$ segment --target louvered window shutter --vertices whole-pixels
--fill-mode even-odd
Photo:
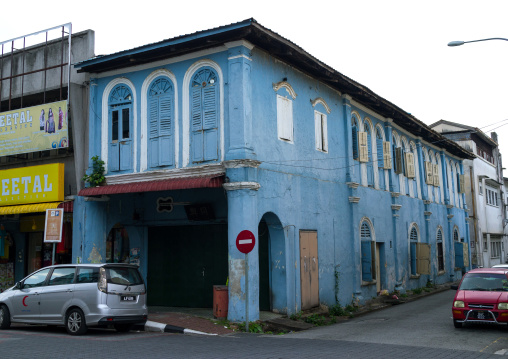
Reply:
[[[371,282],[373,281],[372,270],[372,256],[371,241],[365,240],[361,242],[362,267],[362,280],[367,282]]]
[[[395,173],[399,174],[402,173],[403,169],[402,154],[402,148],[398,147],[395,150],[395,164],[396,162],[395,169]]]
[[[464,267],[464,248],[462,243],[457,241],[454,241],[455,259],[455,266],[456,268],[460,268]]]
[[[391,149],[391,145],[389,141],[384,141],[383,144],[383,148],[384,168],[387,169],[391,169],[392,167]]]
[[[357,160],[359,159],[358,140],[358,131],[356,126],[353,126],[352,128],[352,132],[353,150],[353,159]]]
[[[192,112],[191,116],[192,140],[192,158],[193,162],[199,162],[204,160],[203,151],[203,129],[202,106],[202,95],[201,88],[196,86],[192,88],[192,102],[191,106]]]
[[[379,168],[383,168],[385,167],[383,149],[383,142],[381,138],[377,137],[376,140],[377,157],[378,165]]]
[[[439,182],[439,169],[438,164],[433,164],[433,184],[434,186],[439,187],[440,183]]]
[[[204,147],[204,160],[207,161],[218,160],[218,89],[217,85],[209,85],[203,89],[203,113]]]
[[[368,137],[366,132],[359,132],[358,135],[359,144],[360,156],[360,162],[368,162],[369,158],[368,157]]]
[[[148,114],[149,134],[148,143],[150,154],[149,152],[150,166],[154,167],[159,165],[159,143],[158,139],[159,133],[159,124],[158,120],[159,116],[159,107],[157,98],[150,98],[149,105]]]
[[[459,180],[459,193],[465,193],[465,179],[464,175],[459,174],[458,176]]]
[[[431,185],[433,185],[433,170],[432,163],[430,162],[425,162],[426,180],[426,184]]]
[[[405,153],[406,161],[406,176],[409,178],[415,178],[415,173],[414,158],[414,154],[410,152],[406,152],[408,153]]]
[[[164,166],[173,165],[173,138],[172,133],[173,119],[172,121],[173,113],[172,98],[171,94],[168,94],[159,98],[159,165]]]

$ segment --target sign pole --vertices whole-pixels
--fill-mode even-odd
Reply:
[[[252,251],[255,245],[256,241],[254,234],[248,230],[242,230],[238,235],[236,240],[236,244],[237,248],[240,252],[245,254],[245,268],[246,300],[245,309],[246,317],[246,332],[249,332],[249,274],[248,253]]]
[[[246,332],[249,333],[249,283],[249,279],[248,281],[249,275],[248,257],[248,253],[245,254],[246,268]]]
[[[52,258],[52,265],[56,264],[55,263],[56,248],[56,244],[54,243],[53,242]]]

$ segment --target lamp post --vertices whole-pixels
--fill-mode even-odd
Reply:
[[[462,44],[477,42],[484,41],[497,40],[501,40],[508,41],[508,39],[506,38],[485,38],[487,39],[483,39],[468,41],[452,41],[448,43],[448,46],[452,47],[459,46],[464,45]]]

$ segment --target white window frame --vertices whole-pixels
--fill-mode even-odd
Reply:
[[[327,115],[316,110],[314,111],[315,129],[315,144],[317,151],[328,152],[328,145],[327,122]]]
[[[293,101],[286,97],[277,94],[277,120],[278,138],[283,141],[293,143],[293,108],[292,104]]]
[[[499,197],[496,189],[492,189],[487,186],[485,186],[485,190],[486,194],[485,199],[486,197],[486,204],[490,206],[497,207],[499,207]]]

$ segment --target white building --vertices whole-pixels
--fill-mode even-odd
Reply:
[[[473,152],[477,157],[473,160],[464,160],[465,192],[470,224],[472,266],[490,267],[497,264],[508,262],[507,251],[507,236],[505,231],[507,222],[506,205],[506,187],[503,177],[501,156],[498,145],[496,132],[492,132],[490,137],[477,128],[447,121],[441,120],[429,126],[446,137],[456,142],[467,150]]]

